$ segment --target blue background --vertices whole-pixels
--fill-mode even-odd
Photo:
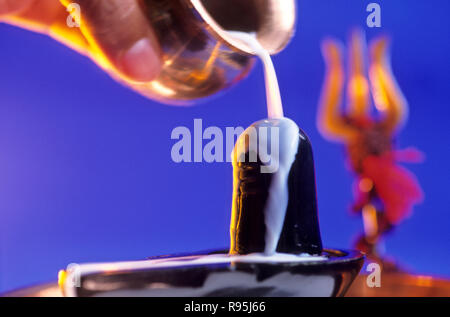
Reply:
[[[169,157],[173,142],[169,137],[173,128],[181,125],[193,128],[193,118],[202,118],[204,126],[246,126],[266,116],[262,71],[260,65],[238,86],[221,96],[195,107],[187,108],[168,107],[146,99],[113,81],[90,61],[49,38],[10,26],[0,24],[0,291],[56,279],[57,271],[72,262],[131,260],[154,255],[222,247],[227,245],[232,186],[232,168],[228,163],[176,164]],[[426,194],[426,201],[415,209],[413,217],[404,222],[386,241],[386,252],[414,272],[450,277],[449,226],[450,215],[449,146],[450,83],[449,56],[450,2],[446,0],[382,1],[382,29],[370,29],[365,26],[367,1],[301,0],[299,4],[299,26],[297,34],[290,46],[275,58],[286,114],[296,121],[310,136],[315,152],[321,229],[325,246],[348,248],[362,227],[360,217],[351,217],[347,209],[352,200],[352,176],[345,168],[343,150],[340,145],[329,143],[320,136],[315,125],[316,110],[324,73],[319,47],[321,39],[330,34],[344,41],[353,25],[364,27],[369,39],[384,32],[393,37],[393,70],[410,104],[409,122],[398,138],[400,147],[414,145],[427,154],[426,163],[407,166],[417,175]]]

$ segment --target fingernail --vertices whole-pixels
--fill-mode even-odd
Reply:
[[[139,81],[151,81],[158,75],[161,69],[161,61],[159,56],[153,47],[149,39],[144,38],[135,43],[132,47],[121,56],[120,63],[121,71],[132,80]]]

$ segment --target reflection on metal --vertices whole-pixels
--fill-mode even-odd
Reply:
[[[390,272],[388,273],[382,273],[382,282],[380,288],[372,288],[367,286],[366,281],[367,275],[359,275],[350,288],[346,296],[349,297],[443,297],[441,296],[447,297],[450,293],[450,281],[430,276],[413,275],[405,273],[395,272]]]
[[[362,274],[358,276],[346,294],[347,297],[445,297],[450,294],[450,280],[443,279],[430,276],[419,276],[402,273],[382,273],[382,283],[380,288],[371,288],[367,286],[367,275]],[[2,296],[17,297],[61,297],[62,294],[56,282],[36,286],[5,294]]]

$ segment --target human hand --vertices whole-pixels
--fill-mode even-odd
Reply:
[[[159,74],[161,67],[160,49],[152,29],[138,0],[75,0],[81,10],[81,20],[80,27],[68,27],[67,20],[69,13],[65,8],[72,2],[68,0],[0,0],[0,21],[16,25],[35,31],[47,34],[80,52],[90,57],[102,67],[125,79],[140,82],[151,81]]]

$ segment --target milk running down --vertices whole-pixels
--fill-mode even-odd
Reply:
[[[255,122],[239,137],[233,152],[233,168],[234,172],[232,216],[230,229],[231,241],[230,254],[238,254],[263,253],[267,255],[273,255],[278,252],[296,254],[319,254],[323,251],[318,222],[314,165],[311,145],[305,133],[291,120],[284,117],[277,77],[269,54],[260,44],[254,34],[230,31],[229,35],[235,39],[243,42],[253,49],[254,53],[262,60],[264,66],[267,97],[268,119]],[[260,167],[265,164],[260,152],[256,153],[258,159],[254,162],[250,159],[260,144],[264,144],[268,147],[273,142],[278,142],[278,150],[277,156],[272,155],[271,160],[278,160],[278,170],[272,173],[262,173]],[[251,146],[252,139],[250,134],[256,131],[258,146]],[[276,129],[278,133],[262,133],[263,129],[267,130]],[[279,139],[273,139],[272,135],[277,135]]]

